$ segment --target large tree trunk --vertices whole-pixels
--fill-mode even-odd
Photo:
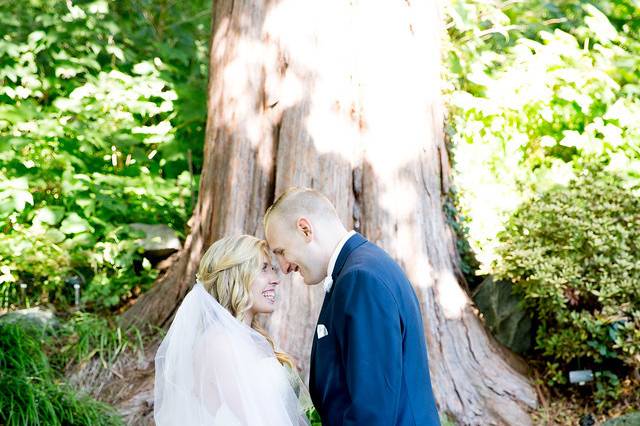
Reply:
[[[325,193],[335,204],[346,226],[360,230],[366,237],[385,248],[404,267],[419,296],[423,311],[433,385],[439,409],[461,424],[531,424],[528,411],[536,405],[535,393],[526,378],[506,361],[505,353],[488,335],[473,310],[471,302],[459,284],[455,241],[443,215],[443,201],[449,189],[449,164],[443,137],[443,118],[439,90],[441,21],[437,4],[420,1],[373,2],[365,1],[244,1],[216,0],[211,51],[207,133],[199,200],[191,222],[192,231],[178,260],[164,277],[123,316],[127,321],[166,327],[186,292],[191,288],[199,259],[206,247],[221,236],[242,233],[262,235],[262,214],[276,195],[291,185],[314,187]],[[123,360],[108,372],[89,365],[75,376],[98,396],[117,405],[132,424],[151,422],[153,368],[152,361],[156,346],[151,345],[143,360]],[[313,328],[324,296],[320,286],[308,287],[297,276],[285,282],[280,310],[264,321],[277,342],[296,359],[306,378]]]

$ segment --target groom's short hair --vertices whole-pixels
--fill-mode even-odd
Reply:
[[[300,187],[291,187],[281,194],[267,210],[264,216],[264,225],[265,229],[270,218],[277,217],[281,219],[285,219],[285,224],[289,218],[294,220],[301,216],[319,217],[339,220],[335,207],[327,197],[318,191],[313,189]]]

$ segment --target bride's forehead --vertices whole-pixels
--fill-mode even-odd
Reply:
[[[274,255],[271,251],[266,248],[265,249],[261,254],[260,259],[260,263],[262,264],[266,263],[268,264],[273,262],[274,260]]]

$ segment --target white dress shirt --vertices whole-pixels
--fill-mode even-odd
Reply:
[[[345,235],[338,244],[335,249],[329,261],[327,269],[327,275],[323,281],[324,288],[327,293],[331,290],[333,283],[332,274],[338,257],[342,249],[346,243],[352,236],[356,234],[356,231],[352,230]]]

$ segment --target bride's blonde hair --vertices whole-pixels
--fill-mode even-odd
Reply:
[[[201,282],[204,288],[226,309],[236,318],[241,321],[245,318],[252,305],[250,294],[251,287],[264,261],[271,263],[271,258],[268,246],[265,241],[249,235],[241,235],[234,237],[225,237],[212,244],[201,259],[197,275],[197,279]],[[274,342],[254,316],[250,326],[264,337],[272,347],[279,362],[293,368],[293,361],[287,354],[276,350]]]

